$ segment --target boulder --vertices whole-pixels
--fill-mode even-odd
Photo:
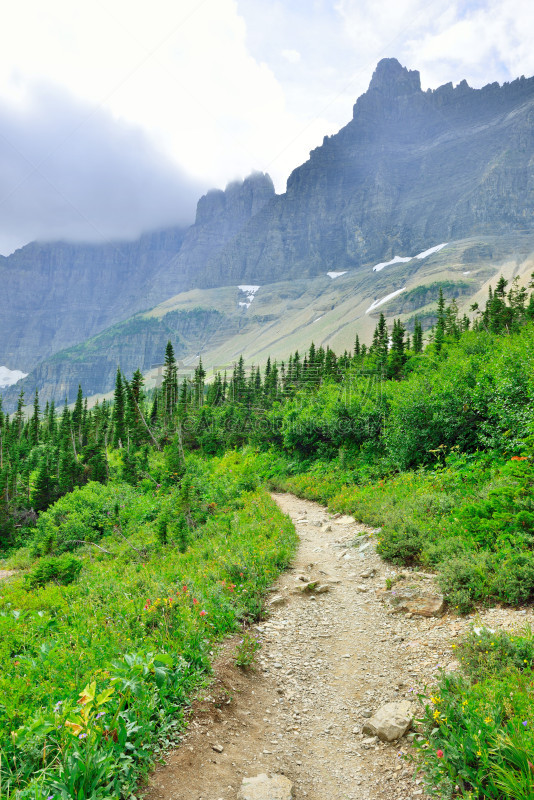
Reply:
[[[363,727],[363,733],[372,736],[378,736],[380,740],[388,742],[393,741],[401,737],[411,726],[413,719],[413,712],[411,704],[407,701],[401,701],[388,703],[383,706],[369,719],[365,723]]]
[[[267,774],[263,773],[255,777],[244,778],[241,787],[239,791],[237,800],[292,800],[293,796],[293,785],[289,779],[282,775],[275,774],[270,777]]]
[[[411,588],[379,592],[379,595],[391,605],[397,611],[402,611],[420,616],[431,617],[441,616],[444,612],[445,608],[445,601],[443,595]]]

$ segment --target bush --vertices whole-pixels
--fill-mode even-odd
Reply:
[[[26,578],[29,589],[34,589],[43,586],[49,582],[53,582],[59,585],[67,585],[73,582],[78,576],[82,568],[82,561],[78,558],[65,554],[56,558],[51,556],[41,558],[36,566]]]

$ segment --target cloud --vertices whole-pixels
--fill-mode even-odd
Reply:
[[[289,49],[285,49],[280,52],[283,58],[290,63],[294,64],[298,63],[301,59],[301,54],[297,50]]]
[[[0,101],[0,252],[7,253],[31,240],[69,239],[91,241],[135,237],[144,230],[177,224],[189,224],[193,221],[196,202],[205,186],[193,179],[159,152],[141,129],[117,120],[106,110],[92,108],[58,87],[40,83],[26,88],[16,102]]]
[[[190,174],[203,186],[220,186],[255,169],[270,172],[278,191],[284,191],[287,175],[307,158],[308,152],[350,120],[355,99],[366,90],[377,61],[393,55],[411,69],[420,69],[424,88],[466,78],[472,86],[534,74],[534,49],[531,44],[534,10],[531,0],[299,0],[271,0],[268,6],[255,0],[151,0],[150,6],[125,0],[96,0],[74,3],[70,0],[21,0],[12,6],[0,29],[0,225],[4,250],[8,226],[17,244],[26,236],[86,236],[97,230],[116,237],[168,219],[193,207]],[[41,164],[36,173],[27,164]],[[71,130],[64,147],[57,147]]]

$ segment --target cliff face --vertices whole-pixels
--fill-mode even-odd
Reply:
[[[140,314],[109,328],[83,343],[64,350],[43,361],[24,379],[15,385],[1,390],[4,409],[13,410],[22,388],[25,394],[25,401],[29,403],[37,388],[41,405],[52,400],[58,405],[66,400],[73,402],[80,384],[86,396],[108,392],[114,385],[117,367],[129,378],[138,367],[144,372],[162,363],[167,342],[171,339],[178,361],[195,353],[199,345],[206,337],[215,342],[238,331],[238,321],[229,319],[218,310],[198,308],[187,311],[175,311],[158,318]]]
[[[152,279],[152,284],[157,294],[163,290],[167,297],[197,286],[214,286],[227,284],[231,282],[215,275],[212,265],[221,250],[238,235],[245,225],[259,213],[275,196],[274,187],[270,176],[262,173],[254,173],[243,181],[229,184],[225,191],[213,190],[209,192],[198,201],[195,225],[188,229],[179,252],[169,265],[158,271]],[[160,300],[154,299],[153,306]]]
[[[224,192],[214,190],[199,200],[196,223],[188,229],[173,228],[144,235],[134,242],[120,242],[101,245],[65,243],[30,244],[6,258],[0,257],[1,312],[0,317],[0,364],[27,372],[45,358],[62,349],[83,341],[135,313],[150,308],[169,297],[194,286],[197,271],[203,269],[209,257],[240,231],[244,225],[275,193],[270,176],[257,173],[243,181],[230,184]]]
[[[433,91],[421,91],[419,72],[406,70],[393,58],[379,62],[367,92],[358,99],[351,122],[310,154],[310,159],[290,175],[285,195],[274,198],[211,263],[200,279],[203,285],[241,281],[265,283],[283,276],[312,276],[331,269],[346,270],[419,251],[436,244],[465,236],[534,229],[534,79],[521,78],[505,85],[492,84],[475,91],[464,81],[455,88],[450,83]]]

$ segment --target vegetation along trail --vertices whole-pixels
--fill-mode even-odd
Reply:
[[[428,617],[415,613],[392,613],[391,594],[385,591],[386,580],[396,580],[396,573],[375,554],[376,531],[355,522],[352,517],[329,514],[323,506],[285,494],[273,495],[283,511],[293,519],[301,542],[291,569],[273,587],[267,619],[253,629],[262,642],[257,669],[244,674],[226,657],[219,659],[218,680],[197,708],[181,747],[169,755],[166,766],[158,768],[152,779],[147,800],[235,800],[244,779],[261,775],[285,775],[293,785],[293,797],[314,800],[406,799],[427,797],[409,758],[411,732],[387,744],[362,730],[372,715],[386,703],[407,701],[417,716],[417,693],[430,683],[441,666],[453,671],[457,666],[451,643],[471,626],[472,619],[448,615]],[[432,612],[437,598],[431,576],[404,570],[408,582],[418,584],[419,611]],[[477,618],[483,625],[508,628],[525,623],[525,612],[492,608]]]

